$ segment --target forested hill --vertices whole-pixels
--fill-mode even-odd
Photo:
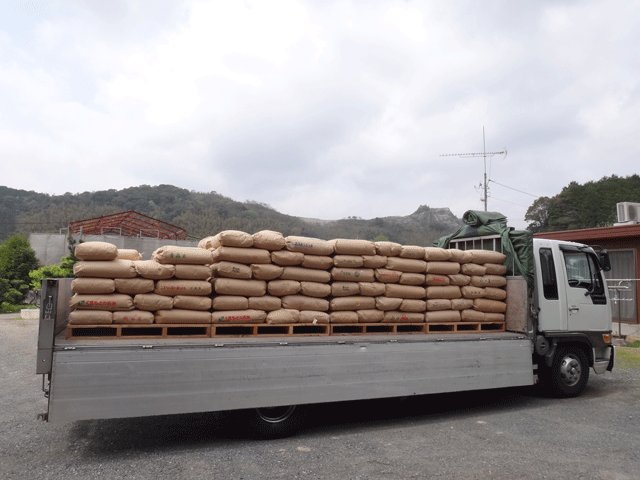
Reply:
[[[68,193],[56,196],[0,186],[0,241],[14,233],[57,233],[66,228],[71,221],[81,220],[124,211],[133,210],[186,229],[190,238],[199,239],[226,229],[235,229],[252,233],[265,229],[279,231],[286,235],[300,235],[325,239],[338,238],[386,239],[400,243],[427,246],[441,236],[454,232],[463,223],[447,208],[432,208],[421,205],[412,215],[401,217],[385,217],[366,220],[354,217],[333,221],[306,219],[279,213],[268,205],[252,201],[238,202],[214,192],[206,193],[195,192],[169,185],[151,186],[144,185],[120,190],[112,190],[74,194]]]
[[[640,176],[636,174],[626,177],[621,177],[614,175],[582,184],[573,181],[558,194],[552,197],[540,197],[530,206],[524,219],[529,221],[528,229],[535,232],[558,231],[610,226],[617,222],[617,211],[616,204],[622,202],[629,202],[640,203]]]

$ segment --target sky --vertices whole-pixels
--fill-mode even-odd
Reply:
[[[212,1],[124,0],[0,0],[0,138],[1,186],[58,195],[165,183],[201,193],[214,191],[238,201],[253,200],[290,215],[331,220],[354,216],[364,218],[410,215],[421,205],[450,208],[459,218],[468,210],[484,210],[483,189],[485,171],[489,190],[487,209],[504,213],[515,228],[525,228],[525,212],[538,196],[554,196],[572,181],[583,183],[612,175],[625,176],[639,173],[637,152],[640,129],[640,3],[635,1],[440,1],[218,0]]]

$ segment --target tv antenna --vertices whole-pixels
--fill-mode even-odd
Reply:
[[[486,163],[487,157],[491,158],[493,156],[498,154],[502,154],[507,155],[506,147],[503,151],[497,152],[486,152],[485,133],[485,129],[483,125],[483,152],[475,153],[444,154],[439,156],[458,156],[462,158],[469,157],[478,157],[482,156],[484,160],[484,181],[482,185],[484,194],[484,198],[482,199],[484,203],[484,211],[487,212],[488,198],[488,187],[487,168],[486,170],[487,162]]]

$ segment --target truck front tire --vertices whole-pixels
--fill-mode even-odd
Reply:
[[[550,368],[547,372],[548,377],[546,383],[554,396],[565,398],[575,397],[581,394],[586,386],[589,376],[589,363],[586,355],[582,349],[575,347],[561,347],[556,350],[552,364]]]

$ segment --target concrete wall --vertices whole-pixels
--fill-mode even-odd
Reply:
[[[99,241],[111,243],[122,249],[134,249],[138,251],[142,254],[143,259],[147,260],[151,258],[151,254],[159,247],[167,245],[173,245],[193,247],[197,246],[198,241],[180,240],[170,240],[154,238],[148,238],[126,237],[106,235],[74,235],[73,237],[77,242],[81,240],[86,241]],[[69,254],[67,234],[29,234],[29,241],[41,265],[52,265],[60,263],[61,258]]]

